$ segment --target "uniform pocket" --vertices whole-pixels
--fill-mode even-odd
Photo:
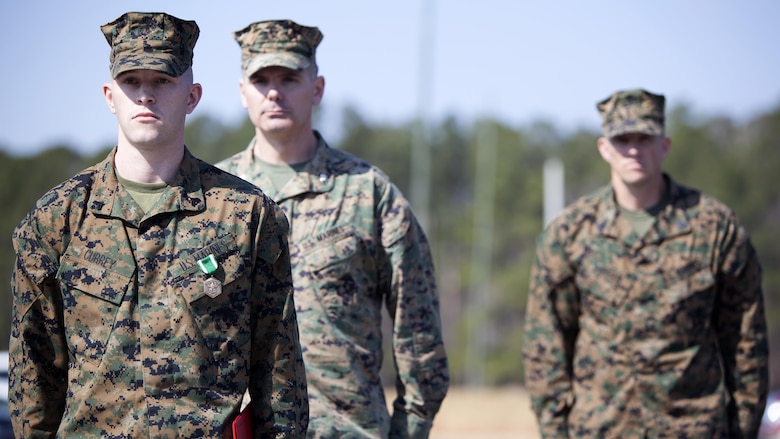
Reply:
[[[329,318],[334,321],[346,317],[348,308],[353,304],[358,288],[357,281],[351,270],[353,265],[351,261],[357,250],[358,240],[352,235],[342,237],[336,241],[324,244],[321,248],[305,256],[307,264],[311,269],[312,276],[317,287],[315,291],[318,300],[325,310]]]
[[[712,273],[709,269],[699,270],[689,268],[679,270],[671,275],[667,287],[663,289],[662,299],[664,303],[675,304],[687,299],[691,297],[714,288],[715,284],[715,279]],[[714,298],[714,295],[707,294],[708,298]]]
[[[62,290],[64,323],[69,348],[73,356],[98,365],[106,351],[106,347],[111,336],[119,307],[132,279],[115,271],[67,254],[62,257],[56,276]]]
[[[325,233],[327,239],[303,242],[301,248],[308,251],[300,255],[306,267],[300,273],[301,284],[296,285],[296,290],[300,288],[308,289],[314,296],[322,311],[334,326],[349,335],[359,334],[364,335],[366,327],[372,327],[375,322],[370,322],[377,317],[378,300],[371,295],[375,283],[372,279],[373,273],[373,258],[368,255],[367,244],[350,228],[338,228],[339,233]]]
[[[213,254],[218,264],[217,270],[208,277],[199,270],[195,259],[179,266],[190,268],[175,275],[174,287],[179,293],[189,310],[189,314],[196,324],[206,345],[217,359],[236,355],[235,349],[242,351],[247,350],[250,337],[249,326],[252,287],[251,268],[246,265],[247,258],[243,257],[238,246],[231,237],[224,237],[207,246],[208,254]],[[210,277],[216,279],[221,286],[221,293],[213,298],[205,294],[205,282]],[[195,257],[204,256],[200,251]]]
[[[711,334],[711,324],[717,295],[715,291],[716,285],[715,277],[709,269],[699,269],[673,277],[657,293],[657,304],[654,310],[654,320],[658,322],[656,330],[660,336],[665,336],[679,340],[678,345],[683,348],[700,343],[708,343],[707,339]]]
[[[216,250],[212,252],[199,252],[190,260],[179,264],[179,269],[172,273],[174,288],[179,289],[187,302],[195,302],[206,296],[203,283],[207,277],[197,266],[197,259],[213,254],[217,263],[217,270],[209,276],[220,281],[224,294],[235,280],[248,280],[246,273],[247,269],[238,247],[232,239],[223,238],[214,245],[206,248]],[[249,287],[249,282],[239,283],[245,287]]]
[[[576,282],[581,294],[583,311],[603,321],[614,319],[616,313],[624,303],[628,295],[628,290],[622,286],[623,276],[611,266],[596,264],[583,264],[577,274]]]

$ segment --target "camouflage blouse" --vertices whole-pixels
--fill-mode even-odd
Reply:
[[[221,438],[241,406],[243,393],[248,389],[254,400],[252,416],[257,437],[304,437],[308,413],[305,379],[294,310],[287,240],[288,223],[281,210],[257,188],[186,153],[178,174],[148,213],[142,211],[115,177],[112,152],[105,161],[84,171],[45,194],[17,228],[13,238],[17,260],[12,280],[14,299],[10,348],[10,408],[16,437],[77,437],[81,438],[130,437],[178,438],[183,437]],[[209,263],[206,277],[198,261],[205,259]],[[207,279],[218,283],[218,288],[205,288]]]
[[[767,393],[768,352],[761,282],[761,269],[753,246],[731,210],[715,200],[666,178],[670,201],[658,215],[654,226],[643,236],[638,236],[616,206],[610,186],[574,202],[540,236],[531,275],[524,347],[527,386],[544,437],[696,437],[719,438],[756,437]]]
[[[291,224],[290,239],[294,289],[310,400],[310,420],[309,437],[391,438],[426,437],[448,388],[449,371],[441,333],[438,295],[428,242],[407,201],[379,169],[345,152],[330,148],[316,132],[320,142],[315,157],[277,193],[267,192],[285,211]],[[392,319],[391,346],[398,373],[396,380],[398,395],[390,418],[379,373],[383,360],[381,323],[383,303]],[[247,149],[217,165],[264,188],[272,188],[270,179],[260,171],[253,157],[254,140]]]

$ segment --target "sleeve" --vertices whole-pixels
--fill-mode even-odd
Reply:
[[[715,316],[715,323],[725,374],[725,383],[731,397],[729,411],[729,424],[732,430],[732,437],[755,437],[759,429],[768,391],[768,342],[761,283],[762,271],[756,252],[743,228],[732,217],[732,222],[726,229],[720,250],[720,258],[718,270],[718,300]]]
[[[250,394],[252,402],[253,418],[261,422],[253,422],[254,437],[292,438],[304,438],[308,429],[309,411],[306,379],[300,343],[294,302],[289,251],[287,239],[288,225],[286,217],[277,205],[271,203],[270,215],[266,218],[258,235],[258,254],[253,296],[257,302],[253,307],[254,324],[250,379]]]
[[[61,295],[55,276],[57,270],[56,255],[46,251],[38,237],[37,228],[31,216],[16,229],[13,238],[16,260],[11,283],[13,297],[11,331],[9,346],[9,408],[15,436],[21,438],[54,438],[64,412],[67,384],[68,353],[64,333]]]
[[[536,253],[530,275],[530,290],[526,309],[523,348],[525,383],[531,399],[531,404],[537,418],[541,435],[546,438],[568,438],[568,415],[575,401],[572,385],[573,352],[579,329],[579,293],[574,280],[574,271],[567,259],[563,245],[556,239],[554,228],[549,228],[538,238]]]
[[[433,264],[429,245],[424,232],[415,218],[408,204],[392,185],[388,185],[382,194],[377,213],[379,219],[382,244],[386,258],[384,279],[389,291],[386,297],[386,304],[393,326],[392,347],[397,373],[395,381],[397,396],[394,402],[389,437],[393,439],[408,438],[427,438],[433,422],[449,387],[449,375],[448,362],[442,338],[438,295]]]

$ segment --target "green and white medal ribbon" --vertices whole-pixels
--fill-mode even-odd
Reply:
[[[219,296],[222,292],[222,283],[216,278],[212,276],[217,270],[219,265],[213,254],[209,254],[208,256],[197,261],[197,265],[206,277],[204,284],[204,293],[208,296],[212,298]]]

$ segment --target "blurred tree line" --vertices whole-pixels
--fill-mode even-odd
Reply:
[[[432,156],[428,234],[434,253],[440,289],[443,324],[454,384],[506,385],[522,383],[523,373],[520,349],[529,273],[536,237],[543,228],[543,166],[546,159],[556,157],[564,163],[566,204],[608,182],[609,170],[599,157],[595,145],[599,132],[582,129],[565,134],[551,124],[540,121],[518,128],[487,119],[464,123],[452,117],[426,127]],[[750,233],[764,269],[764,290],[770,334],[773,389],[780,386],[780,197],[780,108],[739,124],[726,117],[698,117],[685,105],[667,112],[667,130],[673,145],[664,168],[677,180],[716,197],[734,209]],[[0,220],[0,270],[9,280],[14,260],[10,237],[13,229],[45,191],[82,169],[103,159],[111,147],[85,158],[66,145],[56,145],[32,157],[16,157],[0,151],[0,204],[6,206]],[[412,140],[419,121],[396,125],[368,124],[355,108],[344,108],[342,118],[343,134],[338,143],[330,138],[331,145],[367,159],[385,171],[406,195],[410,195]],[[210,116],[191,117],[186,130],[186,144],[196,156],[213,163],[246,147],[254,132],[248,119],[237,125],[227,125]],[[0,283],[0,301],[7,312],[0,314],[0,348],[7,348],[10,312],[10,285],[8,281]],[[481,154],[491,154],[496,158],[483,163],[481,172],[477,165]],[[480,222],[474,213],[489,211],[489,223]],[[489,250],[486,257],[474,258],[476,246]],[[479,186],[476,180],[488,178],[491,184]],[[486,186],[492,194],[474,190]],[[387,355],[385,370],[393,367]]]

